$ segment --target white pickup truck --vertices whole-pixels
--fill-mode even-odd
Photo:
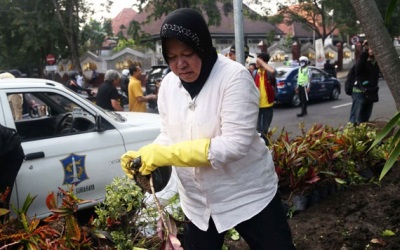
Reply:
[[[93,201],[81,207],[82,208],[93,206],[105,198],[105,186],[111,183],[114,177],[125,176],[120,166],[120,156],[128,150],[135,150],[153,141],[160,132],[160,120],[158,114],[127,112],[116,112],[106,111],[56,82],[44,79],[15,78],[17,79],[0,79],[0,123],[8,127],[15,128],[23,139],[22,144],[26,157],[19,171],[11,197],[11,203],[20,208],[28,194],[37,196],[29,211],[28,216],[36,215],[40,219],[50,214],[45,203],[46,196],[51,192],[57,193],[59,204],[62,196],[58,189],[60,187],[66,190],[71,184],[75,184],[75,192],[78,197]],[[8,97],[13,94],[21,94],[24,100],[24,113],[22,119],[14,120]]]

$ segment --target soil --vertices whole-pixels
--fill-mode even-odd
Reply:
[[[316,249],[320,250],[329,249],[347,250],[384,249],[400,249],[400,163],[398,162],[379,184],[375,183],[371,183],[359,186],[352,186],[329,195],[317,203],[303,211],[294,214],[293,218],[287,218],[292,231],[292,235],[295,245],[298,250],[305,250]],[[226,243],[230,250],[242,250],[249,249],[243,240],[235,241],[228,240]],[[383,232],[389,229],[395,236],[384,236]]]

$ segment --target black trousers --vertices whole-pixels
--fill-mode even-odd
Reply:
[[[308,101],[307,100],[307,96],[305,96],[309,93],[306,93],[307,89],[307,88],[303,86],[299,86],[298,88],[299,92],[299,97],[301,105],[301,114],[306,114],[307,112],[307,105]]]
[[[4,208],[8,208],[9,201],[16,177],[21,166],[24,158],[24,153],[22,147],[18,146],[12,150],[2,157],[0,157],[0,193],[4,193],[9,186],[10,192],[6,199],[2,205]]]
[[[290,250],[295,249],[292,239],[290,227],[289,226],[282,205],[280,194],[277,193],[269,205],[258,214],[250,219],[239,224],[235,228],[247,243],[252,250]],[[224,242],[225,232],[219,234],[212,219],[210,218],[208,231],[203,231],[199,229],[192,223],[186,223],[184,231],[184,240],[183,244],[185,250],[221,250]]]

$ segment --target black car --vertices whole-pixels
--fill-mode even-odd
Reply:
[[[171,71],[168,65],[154,65],[156,66],[152,66],[152,68],[148,73],[146,79],[146,84],[145,93],[146,95],[153,94],[157,94],[158,90],[157,85],[156,87],[156,82],[158,79],[162,80],[164,76],[170,72]],[[158,108],[157,107],[157,102],[156,100],[152,100],[148,102],[148,104],[149,108],[154,109]]]

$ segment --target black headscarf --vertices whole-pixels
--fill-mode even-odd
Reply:
[[[167,38],[174,38],[190,46],[198,55],[201,59],[202,65],[199,77],[193,82],[188,83],[180,79],[184,88],[188,91],[193,99],[200,91],[208,78],[213,67],[217,59],[217,52],[213,46],[211,36],[207,25],[201,14],[195,10],[187,8],[182,8],[174,11],[169,14],[164,21],[161,27],[160,35],[162,43],[162,51],[164,59],[168,64],[167,52],[165,47]]]

